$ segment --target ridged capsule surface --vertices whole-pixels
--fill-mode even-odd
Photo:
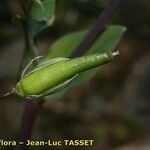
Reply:
[[[97,67],[103,64],[110,62],[115,54],[116,53],[110,52],[106,52],[104,53],[100,53],[84,56],[79,57],[66,60],[54,63],[32,72],[28,74],[19,81],[15,88],[16,92],[21,96],[26,97],[24,96],[36,95],[41,93],[62,83],[71,78],[77,74],[95,67]]]

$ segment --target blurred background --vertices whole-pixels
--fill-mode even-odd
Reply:
[[[60,99],[53,101],[47,101],[44,105],[37,118],[33,132],[33,139],[87,139],[95,139],[95,144],[92,149],[98,150],[100,149],[105,150],[109,149],[114,150],[146,150],[150,149],[150,95],[150,43],[150,1],[146,0],[125,0],[108,23],[113,24],[117,24],[127,26],[127,31],[116,48],[121,51],[121,55],[109,64],[102,68],[95,76],[85,83],[72,90]],[[20,6],[17,0],[0,0],[0,94],[4,93],[16,84],[16,80],[17,72],[24,47],[24,35],[19,24],[15,21],[14,17],[20,10]],[[50,45],[54,41],[62,35],[74,31],[90,27],[95,21],[99,15],[99,14],[108,4],[109,0],[63,0],[57,1],[56,10],[56,20],[53,26],[45,30],[40,34],[38,36],[37,44],[41,54],[46,54],[46,50]],[[12,97],[0,102],[0,139],[17,139],[20,127],[21,115],[24,107],[25,101],[17,97]]]

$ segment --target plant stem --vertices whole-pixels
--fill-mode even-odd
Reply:
[[[37,53],[37,49],[35,45],[34,38],[30,36],[30,33],[27,28],[27,21],[23,21],[22,24],[23,29],[25,38],[25,46],[23,51],[22,54],[20,61],[20,63],[17,76],[17,80],[19,80],[23,67],[24,61],[26,55],[29,54],[31,58],[33,58],[37,56],[38,55]]]
[[[19,141],[24,142],[25,142],[31,138],[31,134],[33,130],[34,123],[36,119],[37,115],[38,117],[39,110],[40,110],[43,103],[43,102],[41,99],[39,102],[31,100],[26,100],[25,105],[22,116],[20,131],[20,136]],[[26,150],[27,148],[24,143],[23,145],[19,145],[18,148],[20,150]]]
[[[119,5],[120,3],[121,5],[122,0],[111,0],[109,4],[103,11],[100,15],[99,17],[89,32],[83,40],[77,47],[71,55],[71,57],[76,57],[81,55],[85,53],[91,45],[94,40],[96,39],[99,34],[109,21],[111,16],[112,16],[115,11]]]
[[[5,94],[1,96],[0,97],[0,101],[4,100],[5,99],[14,95],[15,93],[13,91],[9,91],[11,92],[8,92]]]
[[[24,38],[25,36],[24,40],[25,38],[25,44],[24,49],[22,53],[21,60],[20,58],[20,63],[17,75],[17,82],[20,78],[23,67],[24,61],[24,59],[28,51],[29,47],[28,34],[28,32],[26,26],[26,21],[25,21],[23,22],[22,23],[22,28],[24,32]]]
[[[37,101],[26,100],[25,103],[24,109],[22,114],[20,126],[20,130],[19,141],[24,142],[25,142],[31,138],[31,136],[35,120],[42,105],[43,101],[41,100],[37,102]],[[34,41],[34,37],[31,36],[29,31],[28,27],[27,18],[22,24],[23,29],[25,37],[25,45],[23,53],[21,59],[18,74],[17,80],[20,76],[23,68],[24,60],[27,54],[29,54],[31,59],[37,56],[38,55],[36,47]],[[27,149],[25,145],[25,144],[21,145],[18,145],[16,149],[21,150],[25,150]]]

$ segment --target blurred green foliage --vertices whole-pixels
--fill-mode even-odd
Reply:
[[[146,0],[135,0],[131,1],[127,0],[117,11],[109,23],[114,24],[118,24],[127,26],[128,30],[116,48],[121,50],[121,55],[110,64],[106,66],[91,79],[87,82],[73,89],[58,101],[48,101],[44,104],[44,108],[38,116],[34,130],[34,138],[44,139],[55,138],[77,138],[82,137],[87,138],[95,138],[98,145],[106,136],[106,145],[116,145],[131,142],[137,139],[141,141],[147,140],[144,135],[149,133],[149,96],[150,98],[149,91],[149,60],[150,56],[149,52],[150,24],[149,20],[150,16],[150,2]],[[99,1],[99,0],[62,0],[56,2],[56,19],[53,25],[40,33],[37,38],[37,44],[39,49],[42,54],[54,49],[58,39],[63,36],[69,33],[89,29],[104,7],[108,4],[108,0]],[[11,21],[14,15],[21,12],[20,6],[17,1],[1,0],[0,3],[0,65],[0,86],[1,92],[4,92],[15,84],[16,72],[18,68],[17,64],[20,58],[24,43],[23,39],[24,35],[18,22]],[[24,105],[24,101],[20,101],[17,97],[13,97],[13,98],[1,103],[0,108],[0,138],[12,138],[17,139],[21,114]],[[107,140],[111,132],[112,140]],[[72,45],[68,45],[70,42],[66,45],[71,49]],[[110,47],[106,43],[105,48]],[[66,52],[67,56],[70,52]],[[61,47],[56,47],[61,50]],[[77,43],[80,38],[76,41]],[[65,43],[63,46],[66,47]]]
[[[45,1],[37,0],[33,0],[33,2],[32,2],[30,7],[29,10],[27,17],[28,22],[29,30],[31,36],[35,37],[37,33],[41,32],[42,30],[50,26],[53,22],[55,18],[55,0],[43,0]]]

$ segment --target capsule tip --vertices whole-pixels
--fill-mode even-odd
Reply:
[[[116,56],[120,54],[119,50],[118,50],[114,52],[113,51],[113,56]]]

